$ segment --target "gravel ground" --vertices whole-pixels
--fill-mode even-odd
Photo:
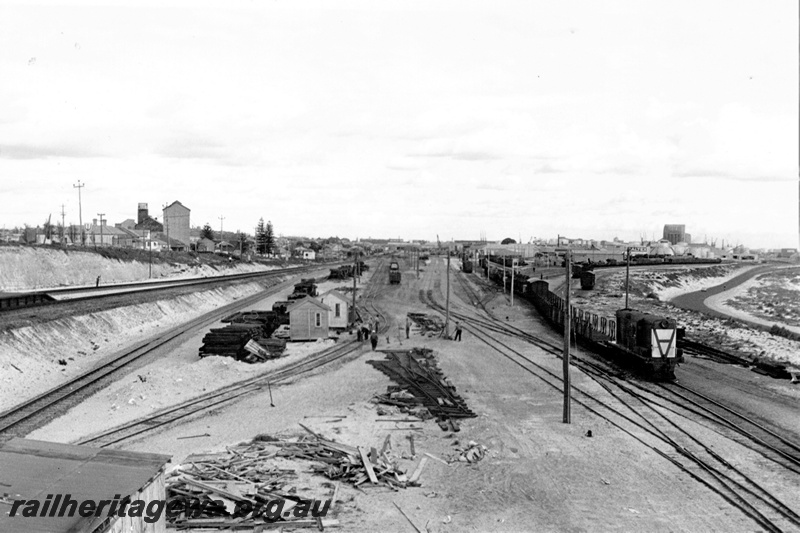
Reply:
[[[386,287],[377,304],[393,321],[388,340],[382,337],[378,349],[420,346],[433,349],[444,372],[479,418],[465,420],[459,433],[445,433],[431,421],[418,424],[423,431],[391,430],[401,423],[381,422],[371,398],[391,384],[388,378],[364,362],[380,355],[364,348],[355,359],[328,366],[272,389],[276,407],[270,407],[267,394],[255,394],[207,415],[124,444],[125,449],[172,454],[175,463],[192,453],[217,451],[260,434],[300,435],[299,422],[329,437],[348,444],[380,447],[388,433],[395,448],[408,451],[407,435],[414,433],[418,455],[425,451],[443,459],[452,455],[457,444],[473,440],[488,447],[490,455],[477,464],[454,463],[448,466],[431,459],[422,477],[423,486],[394,492],[366,487],[361,491],[342,485],[336,512],[343,532],[412,531],[411,527],[393,504],[399,505],[419,528],[432,532],[459,531],[755,531],[755,525],[727,503],[643,445],[574,404],[572,425],[561,423],[562,395],[499,355],[466,331],[462,343],[412,333],[408,341],[398,328],[408,311],[430,312],[419,302],[419,290],[431,289],[443,303],[444,266],[435,262],[424,268],[420,282],[406,269],[401,285]],[[507,298],[496,290],[483,299],[491,312],[518,326],[550,338],[558,338],[537,319],[529,306],[521,302],[510,308]],[[125,407],[103,414],[109,421],[90,425],[77,410],[36,433],[41,437],[65,439],[92,432],[99,425],[118,423],[116,417]],[[326,478],[304,474],[308,464],[286,461],[302,472],[297,481],[298,493],[312,497],[327,497]],[[560,371],[562,361],[530,345],[508,340],[549,370]],[[118,392],[120,400],[127,397],[129,382],[122,382],[98,396],[96,408],[101,410]],[[612,401],[596,383],[575,370],[572,384]],[[169,383],[166,374],[183,366],[160,363],[149,368],[156,383]],[[215,381],[222,367],[214,364],[193,374],[192,383],[202,382],[203,371],[207,371],[209,385]],[[146,401],[167,403],[173,391],[153,389]],[[764,384],[741,377],[735,386],[760,387]],[[738,454],[736,444],[722,440],[716,441],[726,450]],[[401,459],[400,466],[412,470],[419,460]],[[739,461],[752,462],[748,452],[741,451]],[[468,308],[454,295],[451,305]],[[705,362],[709,376],[715,372],[713,364]],[[208,437],[181,439],[207,433]]]

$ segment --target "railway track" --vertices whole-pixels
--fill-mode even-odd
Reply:
[[[318,270],[320,265],[291,268],[211,277],[123,283],[94,287],[71,287],[50,289],[25,293],[0,295],[0,312],[15,310],[44,305],[54,305],[106,298],[111,298],[120,296],[173,288],[198,286],[280,276],[288,274],[300,274],[313,270]]]
[[[626,433],[714,492],[757,524],[764,531],[792,531],[800,528],[800,514],[784,502],[786,496],[779,497],[771,490],[772,480],[764,478],[761,472],[748,472],[737,466],[734,458],[724,458],[722,453],[699,437],[698,418],[705,424],[713,423],[714,431],[726,439],[735,434],[735,441],[758,453],[783,469],[797,484],[799,449],[791,441],[778,433],[762,427],[761,434],[756,434],[753,427],[742,428],[743,415],[718,404],[715,410],[709,404],[714,401],[706,397],[703,402],[675,396],[675,391],[666,392],[659,396],[648,389],[651,385],[631,381],[602,364],[579,357],[573,363],[610,394],[611,402],[573,385],[573,401]],[[509,336],[535,344],[547,352],[561,356],[561,347],[504,323],[491,316],[481,317],[473,308],[470,315],[451,311],[451,315],[460,319],[475,337],[496,352],[559,392],[563,389],[562,377],[503,340],[499,335]],[[430,290],[424,293],[423,301],[441,313],[442,309]],[[685,396],[701,394],[682,386],[666,384],[659,387],[681,387]],[[765,435],[770,435],[772,442],[768,441]]]
[[[36,428],[41,419],[75,398],[79,394],[97,385],[122,369],[127,367],[168,343],[214,323],[225,315],[257,302],[267,296],[271,291],[267,290],[240,300],[173,328],[115,354],[94,367],[43,393],[23,402],[0,414],[0,436],[17,435],[21,436]]]
[[[272,384],[279,384],[287,380],[312,371],[334,362],[344,360],[350,355],[360,351],[365,344],[350,341],[342,345],[338,345],[313,355],[310,357],[269,373],[236,383],[155,412],[147,416],[82,439],[75,444],[88,444],[98,447],[107,447],[197,415],[223,407],[247,395],[269,390]],[[364,292],[362,306],[370,307],[379,312],[373,300],[382,292],[377,284],[370,283]],[[389,328],[385,320],[381,324],[379,332],[383,333]]]

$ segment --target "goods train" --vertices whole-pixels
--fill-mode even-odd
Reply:
[[[573,331],[577,342],[604,357],[636,371],[646,378],[661,381],[675,379],[674,371],[677,364],[683,361],[682,351],[677,347],[678,335],[683,331],[674,320],[629,309],[618,310],[613,318],[604,317],[570,306]],[[544,318],[556,328],[563,331],[565,312],[565,300],[551,291],[547,281],[533,279],[520,275],[514,280],[513,289],[524,298],[530,301]],[[498,277],[491,276],[502,284],[502,272]],[[594,274],[590,271],[583,274],[591,274],[593,282]]]

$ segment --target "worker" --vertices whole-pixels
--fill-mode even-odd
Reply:
[[[454,340],[459,341],[461,341],[462,332],[462,328],[460,322],[456,321]]]
[[[410,333],[410,319],[408,316],[406,319],[405,330],[406,338],[409,339]]]
[[[96,283],[96,287],[99,287],[99,283],[100,283],[101,276],[97,276]]]
[[[363,332],[362,328],[360,324],[356,324],[357,335],[357,339],[359,342],[363,342]]]
[[[375,351],[378,343],[378,335],[377,330],[375,330],[371,333],[370,338],[370,340],[372,348],[372,351]]]

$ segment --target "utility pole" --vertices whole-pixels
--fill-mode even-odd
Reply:
[[[354,251],[353,253],[354,257],[353,285],[352,311],[353,315],[353,324],[355,324],[356,318],[356,298],[357,282],[355,272],[355,265],[357,265],[358,256],[358,252]]]
[[[64,204],[62,204],[62,213],[61,211],[62,219],[62,232],[60,236],[61,244],[63,248],[65,245],[66,228],[65,227],[65,217]]]
[[[72,186],[78,189],[79,199],[79,220],[81,235],[81,242],[82,246],[85,246],[85,235],[83,226],[82,221],[82,211],[81,192],[81,188],[85,187],[85,184],[81,184],[80,180],[78,180],[78,184]]]
[[[103,216],[106,215],[102,213],[98,213],[100,225],[100,227],[101,247],[103,244]],[[96,247],[96,242],[95,244],[95,249]]]
[[[449,313],[450,291],[450,259],[449,248],[447,251],[447,260],[446,291],[446,314],[445,333],[447,338],[449,338]]]
[[[570,358],[571,326],[570,289],[571,273],[571,262],[570,251],[565,252],[565,264],[566,282],[564,320],[564,342],[563,365],[564,398],[563,409],[563,423],[571,424],[570,397],[570,376],[569,372]]]
[[[167,252],[171,252],[171,246],[169,234],[168,216],[166,210],[167,204],[165,204],[162,209],[164,222],[164,228],[166,233],[167,241]]]
[[[630,259],[631,249],[629,246],[626,251],[626,271],[625,294],[625,309],[628,309],[629,287],[629,279]]]
[[[219,216],[221,217],[218,217],[220,221],[220,237],[219,235],[220,241],[224,240],[223,233],[223,221],[225,217],[223,216]]]
[[[515,270],[514,266],[516,262],[516,258],[512,258],[512,264],[511,268],[512,272],[511,277],[511,288],[510,292],[511,296],[511,305],[513,308],[514,302],[514,284]]]

